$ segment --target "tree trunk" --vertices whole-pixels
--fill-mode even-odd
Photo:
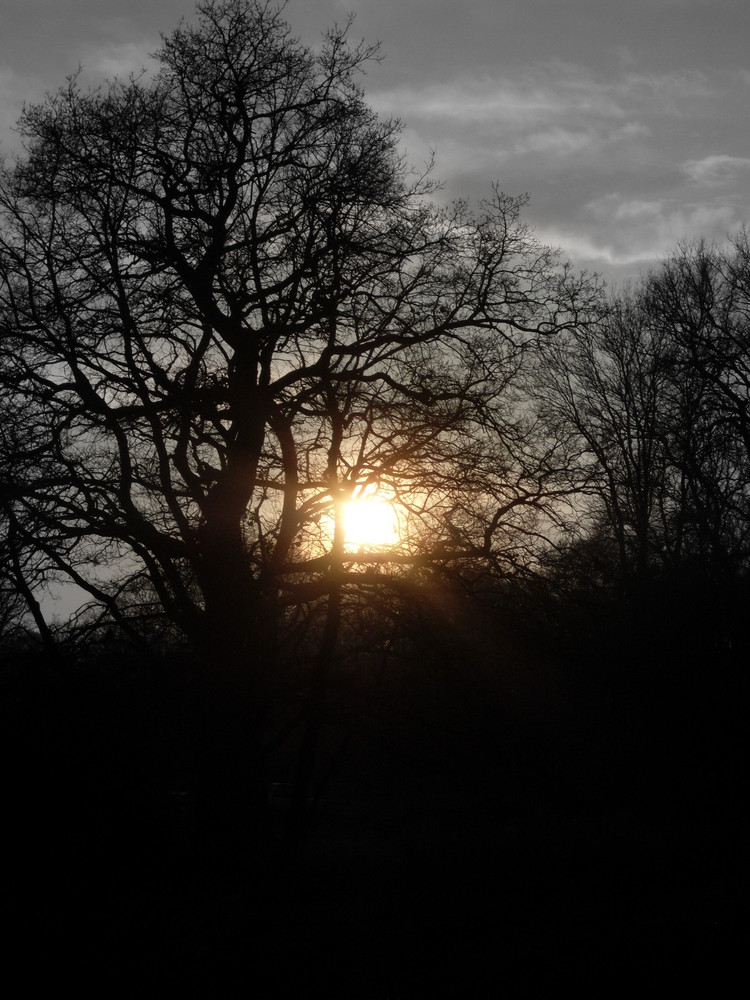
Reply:
[[[290,812],[291,829],[294,836],[301,836],[309,824],[312,795],[318,752],[318,743],[326,691],[330,678],[340,626],[342,601],[341,584],[338,573],[333,573],[327,611],[321,644],[311,680],[310,690],[305,710],[303,734],[299,749]]]
[[[257,594],[239,586],[232,588],[232,574],[225,574],[226,600],[217,609],[213,601],[208,608],[199,650],[197,675],[194,690],[192,758],[197,821],[203,862],[211,872],[234,876],[247,869],[266,835],[268,817],[266,764],[264,749],[270,706],[269,682],[274,659],[272,619],[266,608],[264,612]]]

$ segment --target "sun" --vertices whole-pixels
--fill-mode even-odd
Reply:
[[[399,539],[397,515],[392,504],[385,500],[372,497],[362,497],[353,499],[344,505],[344,527],[345,545],[354,548],[377,548],[397,545]]]

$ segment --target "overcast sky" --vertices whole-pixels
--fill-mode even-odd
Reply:
[[[409,157],[419,165],[434,147],[445,197],[482,198],[495,180],[507,194],[531,194],[527,217],[543,240],[562,247],[578,266],[598,270],[616,284],[637,274],[682,239],[702,235],[719,239],[750,220],[750,2],[746,0],[367,0],[289,0],[285,11],[295,33],[313,44],[328,24],[356,13],[354,36],[381,42],[384,62],[371,68],[364,82],[372,105],[384,115],[396,114],[405,122],[404,141]],[[33,102],[57,87],[81,64],[92,82],[142,66],[164,33],[194,12],[194,0],[0,0],[0,142],[6,154],[16,147],[11,127],[24,101]]]

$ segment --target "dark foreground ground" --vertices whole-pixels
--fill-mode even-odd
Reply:
[[[391,999],[453,997],[655,994],[658,990],[694,986],[723,994],[738,974],[745,980],[749,952],[744,768],[735,739],[725,743],[719,728],[645,734],[618,712],[555,709],[467,725],[364,722],[326,788],[316,821],[301,840],[285,834],[283,781],[271,788],[272,814],[259,844],[238,856],[228,847],[206,864],[189,789],[170,787],[152,723],[146,738],[141,714],[111,709],[88,696],[74,709],[37,693],[23,695],[6,688],[3,764],[4,830],[2,963],[9,984],[20,973],[21,991],[73,989],[77,996],[335,997]]]
[[[107,830],[90,831],[78,843],[60,850],[66,834],[49,815],[46,836],[59,842],[46,857],[13,856],[5,893],[4,967],[20,971],[25,988],[71,986],[79,995],[302,996],[397,998],[488,995],[536,996],[575,988],[580,995],[615,995],[619,987],[651,992],[657,987],[728,987],[747,962],[747,903],[737,860],[746,850],[739,829],[723,819],[673,821],[625,812],[596,815],[485,817],[478,805],[463,803],[397,829],[366,824],[321,826],[295,853],[269,854],[243,873],[204,878],[171,859],[141,858],[143,845],[129,845]]]

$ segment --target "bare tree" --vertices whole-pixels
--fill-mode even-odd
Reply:
[[[666,505],[666,445],[662,413],[667,398],[668,372],[667,356],[637,295],[616,299],[594,324],[579,328],[563,341],[549,344],[539,374],[543,393],[542,410],[548,426],[567,439],[573,452],[579,452],[578,488],[588,499],[579,510],[578,527],[584,534],[604,528],[616,545],[618,586],[627,588],[629,579],[645,579],[652,561],[660,558]]]
[[[433,201],[430,175],[412,173],[398,153],[399,122],[379,120],[366,104],[356,76],[377,50],[347,42],[348,27],[331,29],[315,53],[294,40],[275,6],[260,0],[200,3],[195,25],[182,25],[162,42],[159,71],[87,93],[77,79],[20,118],[25,154],[0,180],[0,312],[4,376],[45,436],[46,499],[40,507],[41,475],[28,503],[44,516],[27,524],[38,550],[87,590],[108,616],[133,629],[131,596],[147,585],[164,613],[198,648],[212,698],[239,716],[222,728],[237,734],[257,727],[284,607],[303,607],[342,588],[380,586],[385,581],[383,552],[346,552],[341,536],[341,504],[357,490],[377,485],[400,507],[404,522],[401,548],[388,554],[388,567],[495,555],[515,513],[554,496],[554,462],[536,458],[529,468],[531,424],[511,443],[523,425],[508,418],[508,381],[538,340],[575,324],[591,294],[519,220],[523,202],[497,193],[475,213],[462,202],[444,210]],[[328,602],[333,623],[339,596]]]
[[[702,243],[683,246],[665,264],[627,294],[614,298],[599,320],[547,345],[540,374],[546,423],[580,450],[578,482],[582,500],[571,528],[577,542],[588,546],[590,576],[598,576],[590,559],[609,553],[601,582],[608,587],[617,579],[617,593],[640,592],[658,577],[692,576],[715,580],[736,578],[747,562],[748,388],[746,237],[741,233],[728,252]]]
[[[671,352],[672,388],[669,411],[671,459],[679,474],[683,493],[680,550],[685,556],[695,556],[708,573],[736,574],[747,564],[749,515],[747,486],[750,451],[750,275],[747,233],[739,233],[724,251],[703,241],[682,246],[647,281],[642,295],[657,335]]]

